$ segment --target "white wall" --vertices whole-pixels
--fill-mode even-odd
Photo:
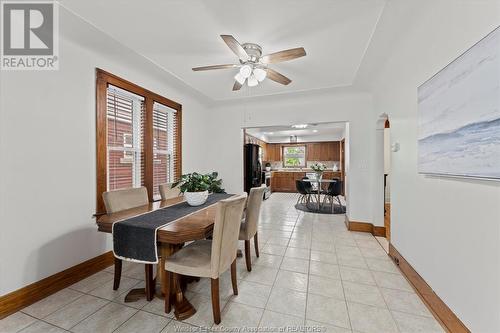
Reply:
[[[372,110],[371,99],[368,94],[343,90],[328,90],[319,92],[297,94],[282,96],[272,96],[247,99],[237,102],[226,102],[215,106],[211,112],[211,143],[213,147],[213,155],[216,159],[214,167],[220,174],[228,191],[235,192],[243,190],[243,167],[242,128],[285,125],[290,125],[299,123],[330,122],[349,121],[349,136],[350,150],[347,174],[346,194],[348,202],[347,213],[351,220],[372,222],[372,196],[367,194],[373,191],[371,177],[372,154],[374,143],[370,138],[375,129],[375,122],[365,121],[371,117]]]
[[[500,332],[500,182],[430,177],[417,174],[417,87],[500,24],[500,2],[493,0],[474,1],[456,0],[426,0],[413,4],[416,8],[412,12],[411,19],[403,29],[397,29],[400,39],[392,42],[394,49],[388,49],[385,64],[380,63],[377,78],[373,83],[375,114],[388,113],[391,125],[391,142],[400,142],[401,150],[391,155],[391,214],[391,240],[395,246],[443,300],[473,332]],[[390,1],[381,20],[380,29],[389,28],[387,22],[407,9],[410,1]]]
[[[95,68],[99,67],[183,104],[183,171],[204,170],[207,154],[204,145],[207,133],[204,126],[209,116],[201,99],[189,88],[168,75],[160,69],[61,8],[60,13],[60,70],[48,72],[0,72],[0,148],[1,153],[0,174],[0,296],[103,253],[109,249],[109,236],[97,232],[95,222],[91,217],[95,210]]]

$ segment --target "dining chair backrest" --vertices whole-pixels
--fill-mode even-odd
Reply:
[[[262,206],[264,192],[266,188],[265,186],[250,188],[250,193],[248,197],[246,206],[245,225],[246,239],[249,239],[255,235],[257,231],[258,223],[260,214],[261,204]]]
[[[137,188],[132,188],[109,191],[105,192],[102,194],[107,213],[112,213],[148,204],[148,193],[146,187],[141,187]]]
[[[331,182],[328,187],[328,194],[334,196],[336,196],[341,195],[342,191],[342,182],[340,179],[334,178],[335,182]]]
[[[227,270],[235,259],[238,246],[238,239],[241,221],[247,197],[246,193],[239,196],[220,201],[217,205],[216,215],[213,229],[211,255],[211,278],[218,278],[221,273]]]
[[[305,182],[301,180],[296,180],[296,188],[299,193],[303,195],[304,195],[308,194],[305,187]]]
[[[161,197],[162,200],[165,200],[177,197],[181,195],[181,193],[179,187],[172,187],[172,183],[165,183],[159,185],[159,190]]]
[[[303,181],[304,187],[306,191],[309,191],[313,189],[313,183],[309,181]],[[303,179],[301,180],[310,180],[310,178],[306,176],[301,178]]]

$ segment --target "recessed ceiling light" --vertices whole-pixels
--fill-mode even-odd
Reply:
[[[317,130],[316,129],[311,132],[316,133],[319,131]]]
[[[296,124],[291,126],[292,128],[303,129],[308,127],[308,124]]]

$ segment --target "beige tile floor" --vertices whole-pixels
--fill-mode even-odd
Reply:
[[[112,271],[111,267],[69,287],[0,321],[0,332],[142,332],[198,332],[200,327],[223,331],[238,327],[259,327],[264,331],[278,332],[277,327],[306,325],[324,332],[443,332],[441,327],[387,255],[377,240],[369,234],[346,231],[343,215],[321,215],[301,212],[294,209],[295,195],[275,193],[263,205],[259,234],[261,253],[259,258],[253,257],[253,269],[250,273],[246,271],[244,260],[238,258],[238,278],[239,296],[233,296],[229,273],[224,274],[221,279],[222,324],[218,326],[213,325],[209,281],[204,279],[190,285],[186,296],[197,309],[197,314],[183,322],[174,321],[172,314],[163,313],[163,301],[156,299],[151,302],[124,303],[123,298],[129,289],[143,286],[143,265],[125,264],[120,288],[117,292],[112,290]]]

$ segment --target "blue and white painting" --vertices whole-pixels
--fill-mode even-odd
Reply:
[[[419,126],[418,141],[418,168],[420,173],[481,178],[500,180],[500,27],[499,27],[418,88],[418,122]]]

